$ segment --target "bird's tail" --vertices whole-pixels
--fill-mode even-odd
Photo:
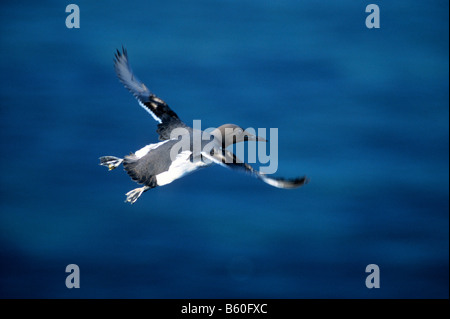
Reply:
[[[111,156],[103,156],[99,158],[100,160],[100,165],[108,167],[109,170],[112,170],[118,167],[123,161],[123,159],[117,157]]]

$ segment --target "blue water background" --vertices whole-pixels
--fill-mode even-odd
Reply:
[[[0,216],[0,298],[449,298],[449,1],[376,1],[381,10],[381,29],[366,29],[366,1],[318,1],[182,0],[170,1],[76,1],[81,13],[80,29],[66,29],[65,1],[3,1],[0,6],[0,126],[1,133]],[[204,128],[232,122],[248,128],[279,128],[278,176],[291,177],[306,174],[312,179],[309,185],[296,190],[277,190],[254,178],[213,166],[144,194],[135,205],[124,204],[125,192],[137,187],[121,169],[110,172],[97,164],[99,155],[123,156],[157,140],[156,124],[117,80],[112,65],[114,50],[126,45],[134,72],[151,90],[166,101],[187,124],[200,118]],[[74,263],[81,267],[80,289],[65,288],[65,266]],[[365,285],[367,264],[380,266],[380,289],[368,289]]]

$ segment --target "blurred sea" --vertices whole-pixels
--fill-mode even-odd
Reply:
[[[449,1],[376,1],[381,11],[381,29],[367,29],[365,8],[370,2],[348,0],[315,2],[289,0],[271,1],[229,0],[119,1],[100,2],[80,0],[75,2],[81,9],[80,29],[66,29],[66,3],[59,1],[8,1],[0,3],[0,130],[1,134],[0,217],[0,298],[449,298]],[[217,167],[211,167],[144,194],[133,206],[124,203],[125,193],[137,187],[121,169],[110,172],[97,164],[99,155],[123,156],[157,140],[156,124],[116,79],[112,61],[115,49],[126,46],[134,72],[156,94],[165,100],[187,124],[200,118],[205,128],[230,123],[256,128],[279,128],[279,167],[276,175],[290,177],[306,174],[312,182],[297,190],[277,190],[258,180]],[[81,267],[80,289],[66,289],[66,266],[73,263]],[[367,264],[380,266],[380,289],[368,289],[365,285]]]

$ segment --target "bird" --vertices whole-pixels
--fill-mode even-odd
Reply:
[[[134,204],[143,193],[155,187],[166,185],[190,173],[202,168],[217,164],[230,169],[243,171],[274,187],[288,189],[297,188],[308,183],[310,179],[305,176],[290,179],[271,177],[255,169],[250,165],[242,161],[232,152],[226,149],[230,145],[246,141],[267,142],[264,138],[257,136],[235,124],[225,124],[213,129],[210,133],[187,126],[165,102],[150,91],[134,74],[130,66],[127,51],[122,45],[122,51],[116,50],[113,61],[116,74],[120,81],[133,95],[137,100],[140,106],[148,112],[158,124],[156,129],[160,142],[149,144],[134,152],[121,158],[114,156],[101,156],[99,165],[107,167],[110,171],[118,167],[122,164],[124,169],[132,180],[143,186],[132,190],[126,193],[126,202]],[[195,145],[195,136],[202,136],[199,145]]]

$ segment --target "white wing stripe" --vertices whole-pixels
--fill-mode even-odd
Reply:
[[[212,156],[209,153],[205,152],[201,152],[201,155],[212,162],[227,168],[231,168],[229,167],[224,163]]]
[[[162,123],[161,119],[156,116],[150,109],[137,98],[138,101],[141,107],[143,107],[157,122]]]

